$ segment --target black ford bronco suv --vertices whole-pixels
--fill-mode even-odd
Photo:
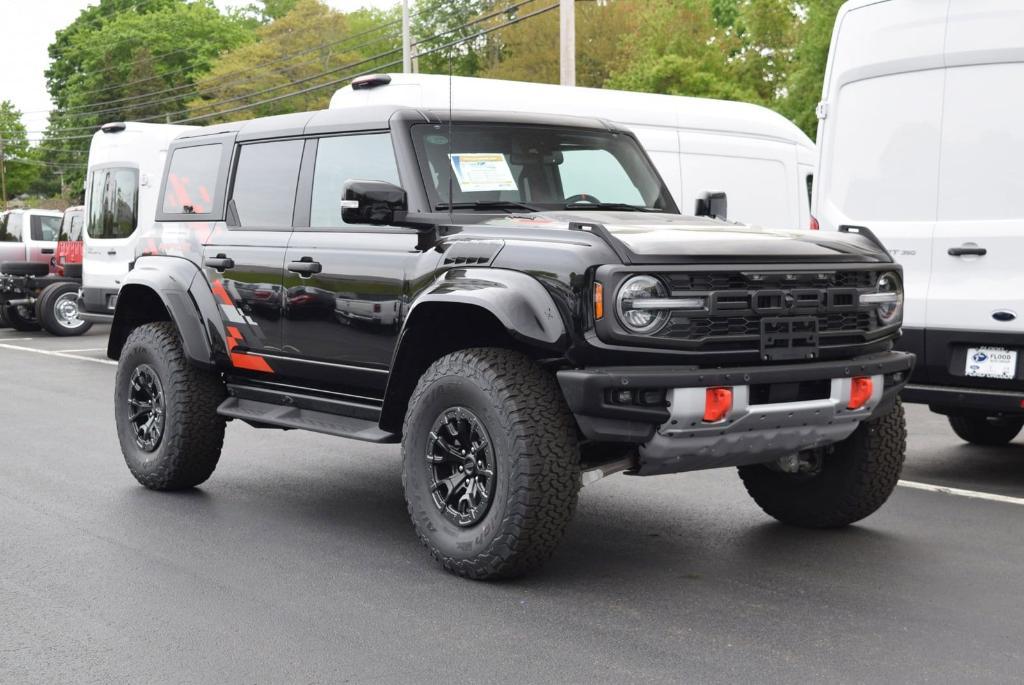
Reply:
[[[227,420],[240,420],[261,428],[304,429],[373,442],[402,442],[404,492],[415,531],[437,561],[452,573],[475,578],[505,577],[531,569],[553,552],[574,510],[581,485],[618,470],[641,476],[736,466],[752,498],[775,519],[805,527],[842,527],[875,512],[896,486],[904,455],[905,425],[897,395],[913,365],[913,356],[892,350],[901,326],[901,271],[866,229],[827,234],[752,228],[715,218],[683,216],[634,135],[597,119],[356,107],[213,126],[181,135],[170,147],[155,221],[138,239],[139,253],[118,297],[108,354],[119,361],[115,394],[116,427],[128,467],[144,486],[158,490],[186,489],[206,481],[218,463]]]

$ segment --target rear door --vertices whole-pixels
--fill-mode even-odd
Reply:
[[[138,168],[127,164],[96,167],[90,171],[86,201],[86,224],[87,242],[83,267],[83,281],[87,288],[86,297],[89,310],[98,313],[106,311],[113,313],[113,303],[122,280],[127,274],[135,257],[133,235],[138,226],[139,174]]]
[[[238,145],[229,195],[227,230],[216,230],[204,250],[204,270],[219,301],[232,348],[232,361],[237,369],[269,374],[278,370],[273,358],[281,355],[283,302],[282,273],[285,252],[292,229],[297,181],[304,142],[299,139],[248,142]]]
[[[943,54],[947,1],[905,0],[872,4],[839,14],[831,48],[819,116],[818,142],[820,157],[814,187],[814,211],[822,230],[834,230],[843,225],[862,225],[875,232],[904,269],[906,299],[904,343],[919,352],[923,350],[923,331],[927,318],[929,285],[938,196],[938,170],[944,81]]]
[[[948,65],[944,97],[938,212],[932,256],[933,268],[928,294],[928,364],[934,378],[952,383],[978,383],[968,379],[969,349],[986,345],[1005,346],[1023,355],[1024,329],[1024,271],[1020,268],[1024,249],[1024,173],[1020,172],[1024,151],[1024,135],[1019,118],[1024,104],[1024,48],[1019,37],[1024,34],[1024,7],[1017,3],[982,0],[954,0],[951,6],[946,48]],[[979,59],[978,48],[982,46],[989,52]]]
[[[22,262],[26,260],[26,252],[25,245],[22,240],[22,228],[23,216],[21,212],[5,212],[0,219],[0,265],[4,262]]]

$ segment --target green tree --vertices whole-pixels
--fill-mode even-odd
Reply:
[[[416,52],[424,55],[419,60],[419,71],[426,73],[449,73],[449,64],[453,74],[465,76],[477,76],[486,66],[497,64],[497,56],[491,47],[489,37],[477,35],[489,26],[497,25],[514,16],[515,12],[501,13],[491,19],[468,25],[473,21],[511,4],[508,0],[418,0],[413,8],[412,27]]]
[[[15,108],[11,101],[5,100],[0,103],[0,135],[2,139],[4,163],[4,173],[7,199],[28,191],[39,174],[40,166],[34,162],[29,146],[26,128],[21,120],[21,112]]]
[[[187,102],[193,95],[196,77],[207,71],[218,54],[251,39],[251,23],[237,16],[223,16],[209,0],[101,0],[85,10],[67,27],[59,31],[49,50],[53,62],[46,73],[48,89],[56,106],[51,115],[43,145],[51,150],[83,153],[88,149],[89,135],[96,126],[108,121],[135,119],[158,121],[183,116]],[[69,183],[75,187],[81,186],[81,173],[72,173]]]
[[[191,117],[202,117],[201,124],[324,108],[333,93],[341,84],[330,85],[304,94],[285,97],[294,92],[337,81],[379,68],[400,58],[400,40],[395,32],[383,31],[366,32],[378,27],[391,17],[387,14],[366,10],[345,14],[333,10],[319,0],[299,0],[291,11],[257,30],[256,40],[227,53],[218,59],[211,71],[199,80],[197,89],[201,96],[189,102]],[[258,106],[253,103],[281,98]],[[229,109],[239,110],[223,114],[216,112]]]
[[[619,58],[620,45],[627,37],[635,35],[639,28],[638,19],[639,11],[647,0],[616,0],[608,4],[580,3],[576,5],[576,23],[577,85],[602,88]],[[555,11],[533,17],[495,32],[493,40],[500,52],[500,62],[485,69],[480,75],[489,78],[554,83],[559,82],[559,14]]]
[[[817,127],[816,106],[821,97],[828,54],[835,18],[843,0],[804,0],[806,19],[800,29],[795,54],[795,65],[786,83],[787,94],[780,104],[780,111],[798,125],[812,138],[816,137]]]

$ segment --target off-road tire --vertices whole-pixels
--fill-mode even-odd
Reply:
[[[19,332],[32,332],[39,331],[41,327],[37,319],[33,317],[24,316],[19,310],[18,306],[9,305],[4,307],[4,319],[8,326]]]
[[[522,353],[498,348],[472,348],[452,353],[434,362],[420,379],[410,399],[403,429],[403,485],[409,513],[418,537],[441,567],[457,575],[480,580],[515,577],[534,569],[548,559],[560,541],[576,507],[581,482],[579,448],[575,423],[554,377]],[[452,407],[466,407],[478,417],[493,441],[496,485],[488,510],[474,526],[461,527],[445,517],[430,493],[430,466],[426,458],[432,423]]]
[[[861,424],[850,437],[834,446],[834,450],[824,455],[819,472],[807,475],[785,473],[762,465],[739,466],[739,474],[748,492],[764,512],[784,523],[807,528],[834,528],[846,526],[864,518],[876,511],[890,496],[897,484],[905,456],[906,432],[904,411],[898,400],[889,413]]]
[[[1001,446],[1010,443],[1019,433],[1024,425],[1024,418],[1008,417],[989,417],[974,415],[951,415],[947,417],[955,434],[965,441],[973,444],[985,446]]]
[[[225,430],[225,419],[217,414],[217,407],[226,397],[225,385],[218,374],[193,366],[186,358],[178,331],[170,321],[140,325],[131,332],[122,350],[115,381],[115,418],[118,436],[126,463],[137,481],[151,490],[170,491],[190,488],[205,482],[214,471],[220,456]],[[136,443],[136,433],[130,421],[128,396],[132,373],[141,364],[148,365],[158,376],[163,389],[165,420],[162,437],[154,450],[148,453]]]
[[[40,277],[47,276],[50,272],[50,264],[42,262],[3,262],[0,266],[0,272],[12,276],[25,276]]]
[[[92,323],[80,320],[79,325],[70,328],[61,324],[58,312],[55,308],[61,298],[70,294],[76,296],[80,286],[73,283],[65,283],[50,284],[43,290],[36,303],[36,318],[45,330],[54,336],[65,337],[82,335],[92,328]]]

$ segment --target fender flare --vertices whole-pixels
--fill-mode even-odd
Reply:
[[[529,344],[550,348],[564,348],[568,338],[565,322],[552,296],[537,279],[523,272],[494,268],[458,268],[448,270],[415,299],[407,315],[402,333],[415,318],[416,311],[421,305],[429,303],[455,303],[480,307],[495,316],[513,338]]]
[[[511,337],[529,347],[550,351],[555,355],[569,347],[569,337],[563,316],[551,295],[536,278],[521,272],[494,268],[475,267],[450,269],[422,291],[407,312],[394,353],[382,408],[381,425],[395,432],[401,432],[401,422],[406,410],[405,402],[418,380],[419,366],[429,362],[425,357],[417,359],[419,346],[410,331],[419,327],[419,320],[429,316],[426,305],[444,304],[475,308],[492,315]]]
[[[210,287],[198,266],[185,258],[166,256],[144,256],[139,259],[121,285],[108,344],[108,357],[117,360],[132,328],[139,324],[156,320],[153,312],[139,311],[135,305],[144,290],[153,293],[162,303],[170,319],[178,329],[187,358],[196,365],[211,368],[216,366],[215,350],[225,350],[225,332],[216,301]]]

